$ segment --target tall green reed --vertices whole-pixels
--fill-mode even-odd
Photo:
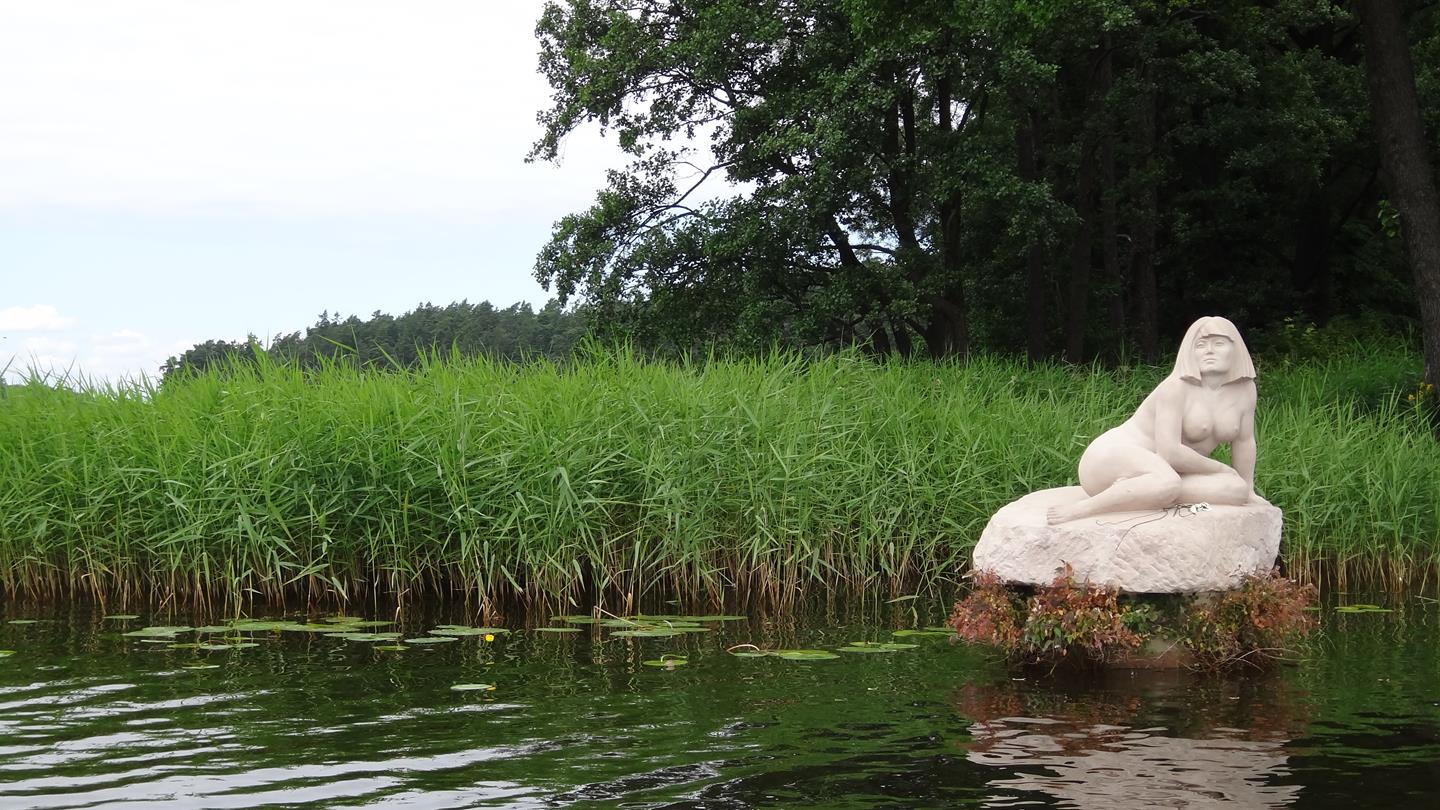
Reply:
[[[554,606],[599,602],[624,610],[664,594],[697,601],[736,592],[782,604],[813,588],[860,588],[891,595],[955,581],[990,513],[1029,490],[1074,483],[1076,459],[1090,438],[1126,417],[1165,370],[1073,368],[980,357],[963,364],[876,363],[852,354],[810,359],[784,355],[683,365],[648,362],[617,350],[563,364],[510,365],[478,359],[435,358],[409,371],[375,372],[334,364],[306,372],[266,362],[165,385],[84,386],[77,392],[32,383],[0,399],[0,589],[41,600],[79,592],[112,599],[339,600],[365,595],[463,595],[486,603],[516,597]],[[1400,580],[1428,577],[1440,563],[1440,447],[1422,420],[1396,403],[1419,363],[1411,356],[1356,356],[1261,373],[1259,490],[1287,512],[1284,554],[1299,569]],[[1366,380],[1365,397],[1350,397],[1336,380]]]

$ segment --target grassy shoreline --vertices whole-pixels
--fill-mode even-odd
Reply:
[[[1032,489],[1074,483],[1076,460],[1088,439],[1124,418],[1167,369],[1077,369],[982,357],[963,364],[877,364],[856,356],[717,361],[691,367],[645,362],[622,353],[596,354],[564,366],[451,359],[393,373],[361,372],[338,365],[307,373],[270,364],[231,375],[212,373],[155,390],[134,386],[68,392],[15,386],[0,403],[0,592],[40,600],[78,593],[104,597],[340,600],[362,594],[463,594],[484,601],[516,598],[621,605],[663,593],[695,601],[737,591],[783,603],[814,587],[861,588],[893,594],[954,582],[991,512]],[[1318,364],[1261,364],[1257,489],[1287,513],[1283,554],[1293,570],[1324,570],[1396,583],[1429,580],[1440,568],[1440,445],[1403,397],[1418,375],[1418,359],[1402,351],[1355,351]]]

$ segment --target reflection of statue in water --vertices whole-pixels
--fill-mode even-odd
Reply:
[[[1256,452],[1253,427],[1256,398],[1253,363],[1236,327],[1224,317],[1208,316],[1191,324],[1179,349],[1174,371],[1148,396],[1129,420],[1099,436],[1087,447],[1079,463],[1079,481],[1087,497],[1077,502],[1054,505],[1047,510],[1047,521],[1052,524],[1108,513],[1165,508],[1178,503],[1246,504],[1252,498]],[[1220,443],[1230,443],[1234,468],[1208,457]]]
[[[960,712],[971,720],[969,742],[963,743],[968,761],[995,769],[985,807],[1012,807],[1037,793],[1051,795],[1069,807],[1094,808],[1240,806],[1250,808],[1281,808],[1295,802],[1300,786],[1271,784],[1288,774],[1285,740],[1305,727],[1299,708],[1284,699],[1283,683],[1260,684],[1261,693],[1245,695],[1227,694],[1238,686],[1234,682],[1199,690],[1172,675],[1136,680],[1137,673],[1128,673],[1125,680],[1104,689],[1058,690],[1031,685],[968,683],[956,696]]]

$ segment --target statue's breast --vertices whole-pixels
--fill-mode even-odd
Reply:
[[[1182,425],[1182,434],[1184,442],[1188,445],[1208,445],[1233,442],[1240,434],[1241,414],[1239,409],[1206,402],[1192,402],[1186,408]]]

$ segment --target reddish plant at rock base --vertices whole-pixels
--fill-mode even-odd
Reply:
[[[1317,590],[1314,585],[1303,585],[1274,573],[1243,577],[1240,587],[1197,602],[1187,613],[1182,638],[1201,668],[1218,669],[1242,663],[1260,666],[1283,658],[1292,653],[1291,646],[1310,632],[1317,625],[1314,617],[1305,610],[1316,602]]]
[[[1126,624],[1126,617],[1132,610],[1117,603],[1118,591],[1084,582],[1076,584],[1070,566],[1066,565],[1062,573],[1049,586],[1038,589],[1030,599],[1021,638],[1020,654],[1032,659],[1057,661],[1079,655],[1083,660],[1104,661],[1119,658],[1140,646],[1144,640]]]
[[[972,575],[973,588],[965,598],[956,603],[948,623],[962,640],[969,642],[993,644],[1007,649],[1011,648],[1018,642],[1020,635],[1019,611],[1012,596],[998,576],[990,572],[980,571]]]
[[[1035,663],[1044,662],[1102,663],[1124,659],[1154,637],[1182,644],[1192,655],[1195,668],[1217,670],[1240,665],[1263,667],[1291,655],[1293,646],[1317,625],[1309,610],[1318,594],[1313,585],[1302,585],[1273,573],[1243,577],[1237,589],[1194,597],[1141,595],[1135,604],[1120,603],[1117,590],[1075,581],[1069,566],[1050,585],[1037,588],[1027,600],[989,571],[972,573],[974,588],[956,605],[949,621],[961,640],[997,646],[1013,660]]]

